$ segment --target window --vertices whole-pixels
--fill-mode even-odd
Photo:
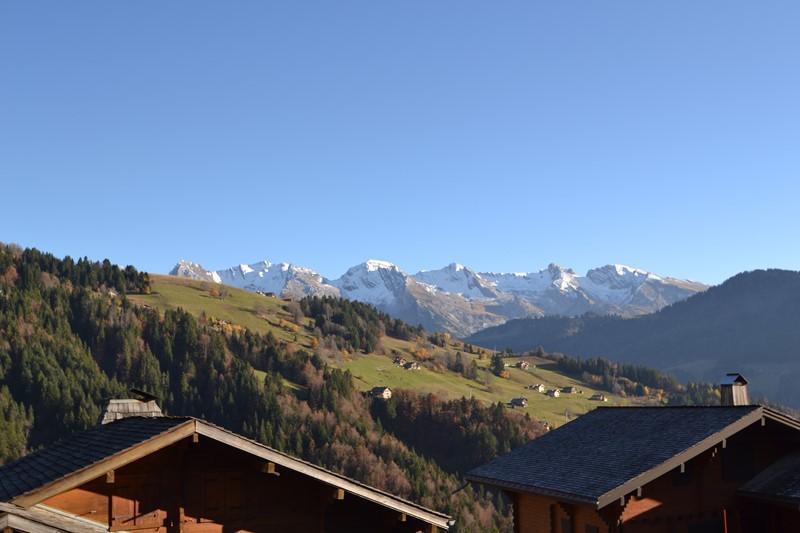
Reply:
[[[562,517],[561,520],[561,533],[573,533],[572,526],[572,521],[571,517]]]
[[[599,527],[592,525],[586,525],[585,528],[585,533],[598,533],[600,532]]]

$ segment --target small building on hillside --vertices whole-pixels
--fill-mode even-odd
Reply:
[[[384,531],[401,533],[432,532],[448,529],[454,523],[448,516],[286,454],[194,417],[126,416],[73,435],[0,468],[0,531],[32,533],[100,533],[110,531],[147,533],[300,532],[325,532]]]
[[[513,501],[515,533],[784,533],[800,531],[800,421],[773,409],[756,405],[737,405],[732,394],[725,405],[697,407],[600,407],[467,474],[468,480],[505,491]]]
[[[403,366],[404,369],[409,370],[420,370],[421,367],[419,363],[415,361],[410,361],[412,362],[406,362]]]
[[[378,386],[380,387],[375,387],[371,389],[369,395],[374,398],[386,399],[390,399],[392,396],[392,392],[391,388],[384,386]]]
[[[524,397],[516,397],[518,398],[514,398],[510,401],[510,405],[513,407],[526,407],[528,404],[528,399]]]
[[[536,384],[532,385],[529,385],[527,388],[536,392],[543,393],[546,391],[546,387],[542,384]]]
[[[565,394],[576,394],[579,392],[577,388],[573,386],[567,386],[561,388],[561,392]]]
[[[561,394],[559,390],[557,389],[551,389],[547,391],[547,395],[554,398],[558,398],[560,395]]]
[[[400,356],[396,356],[393,360],[393,364],[397,365],[402,367],[406,365],[407,362],[406,359]]]
[[[590,398],[590,400],[595,401],[606,402],[609,400],[608,399],[604,394],[600,393],[594,393]]]
[[[530,363],[524,360],[522,360],[516,363],[517,368],[522,369],[520,370],[525,370],[529,369],[530,365]]]

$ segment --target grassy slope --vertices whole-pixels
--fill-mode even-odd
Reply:
[[[544,420],[555,426],[562,424],[568,417],[586,412],[599,404],[588,399],[594,392],[601,392],[579,381],[548,369],[548,364],[524,371],[516,368],[509,369],[510,379],[497,378],[486,371],[478,372],[483,383],[464,378],[460,375],[449,371],[435,371],[424,368],[416,371],[405,370],[392,364],[393,355],[373,354],[346,354],[330,364],[351,370],[358,386],[365,390],[380,385],[434,393],[450,398],[473,397],[489,402],[508,402],[512,397],[525,396],[530,402],[524,410],[537,419]],[[290,323],[290,315],[285,311],[282,300],[232,288],[224,300],[212,297],[208,292],[215,284],[174,277],[152,275],[153,294],[129,296],[133,301],[162,310],[180,307],[198,316],[203,311],[210,317],[236,324],[263,333],[270,331],[279,338],[310,350],[313,338],[308,330]],[[549,388],[573,385],[582,390],[584,394],[566,395],[556,399],[525,389],[526,385],[542,383]],[[382,342],[384,353],[390,354],[394,351],[411,360],[414,343],[386,337]],[[605,393],[609,400],[605,405],[624,405],[633,401]],[[445,351],[453,353],[462,346],[456,342],[442,349],[436,348],[433,353]],[[486,368],[489,362],[488,355],[478,361],[479,368]]]

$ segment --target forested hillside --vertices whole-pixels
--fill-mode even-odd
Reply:
[[[499,327],[491,328],[470,337],[471,342],[528,350],[540,345],[549,351],[558,351],[586,357],[606,357],[613,360],[632,362],[667,370],[684,379],[716,381],[723,372],[738,371],[746,374],[757,393],[765,394],[772,400],[800,407],[800,390],[796,387],[800,369],[800,272],[781,270],[760,270],[740,274],[719,285],[651,315],[630,319],[587,315],[576,318],[552,317],[511,321]]]
[[[501,497],[461,488],[460,472],[544,432],[542,425],[521,414],[473,400],[445,402],[432,395],[421,398],[401,393],[395,403],[375,406],[358,391],[349,372],[328,366],[318,355],[275,337],[175,309],[163,311],[134,304],[126,295],[150,291],[149,278],[130,267],[122,270],[106,262],[59,260],[49,254],[0,245],[0,426],[0,462],[7,461],[95,423],[106,398],[123,395],[130,386],[156,393],[167,413],[202,417],[260,441],[436,509],[454,513],[459,531],[509,530],[510,518]],[[366,346],[391,328],[400,336],[406,326],[355,308],[339,307],[340,312],[320,321],[319,328],[337,328],[337,337],[346,340],[352,348]],[[468,454],[445,456],[436,441],[419,440],[407,430],[424,419],[444,430],[452,429]],[[424,413],[413,405],[425,405]]]

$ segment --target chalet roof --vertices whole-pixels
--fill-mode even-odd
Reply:
[[[311,477],[359,497],[416,518],[446,530],[454,523],[449,516],[429,509],[339,474],[296,458],[202,420],[189,417],[130,417],[94,427],[6,465],[0,467],[0,501],[28,509],[54,495],[71,489],[182,440],[197,434],[274,463],[279,466]]]
[[[740,488],[740,492],[747,496],[792,504],[796,507],[800,502],[800,452],[789,455],[779,460],[761,472]]]
[[[798,422],[760,406],[737,406],[733,407],[600,407],[467,474],[469,480],[513,490],[549,495],[568,501],[591,503],[601,508],[677,467],[736,433],[765,417],[798,429]]]

